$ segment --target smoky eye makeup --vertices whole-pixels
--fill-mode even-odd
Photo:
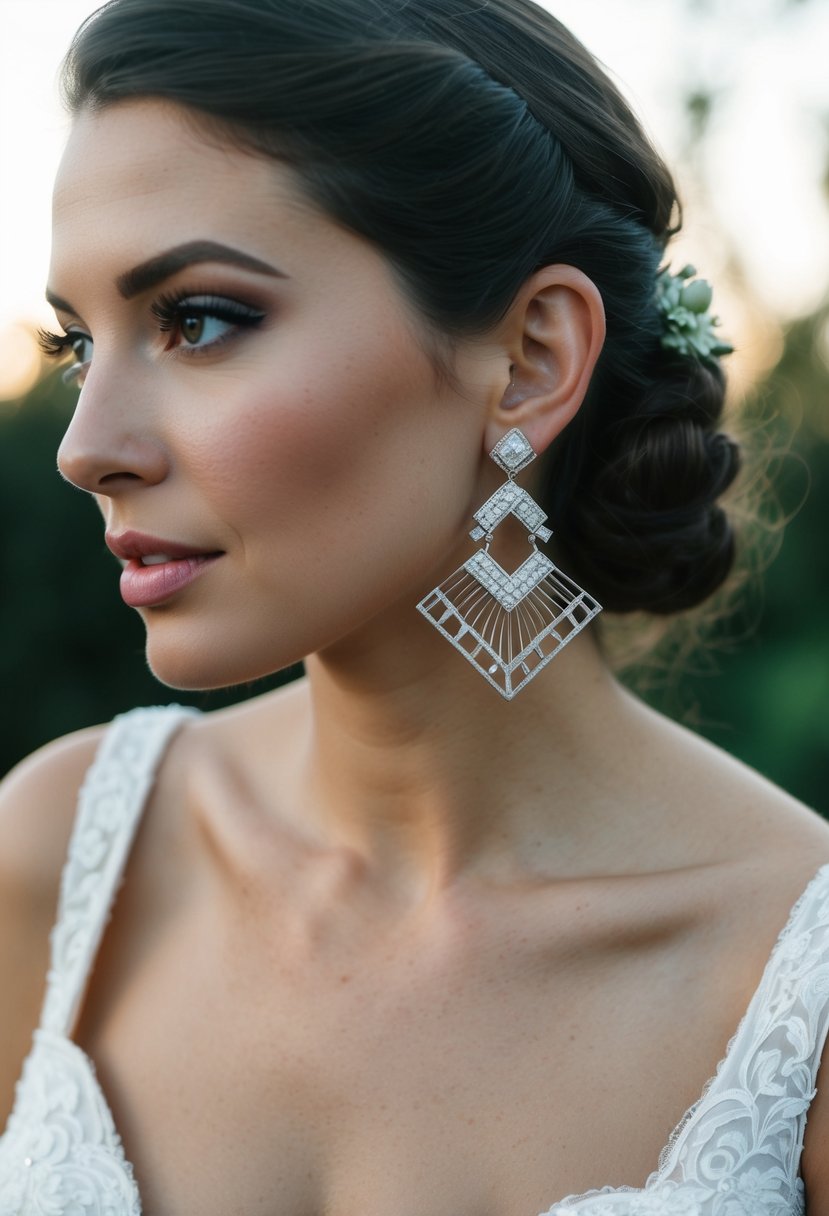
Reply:
[[[209,291],[182,290],[162,293],[150,306],[149,310],[158,331],[166,337],[165,350],[178,350],[190,357],[212,351],[262,324],[267,315],[264,309],[243,300]],[[76,383],[92,357],[93,338],[88,334],[78,329],[70,329],[64,334],[41,329],[38,333],[38,342],[41,352],[48,358],[58,360],[73,352],[76,360],[64,370],[62,378],[65,383]]]
[[[240,299],[208,292],[181,291],[162,293],[149,308],[158,324],[159,331],[171,336],[165,349],[179,348],[189,355],[212,349],[262,324],[266,317],[265,311]]]

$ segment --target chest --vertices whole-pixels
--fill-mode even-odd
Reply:
[[[564,947],[539,954],[514,935],[489,935],[486,948],[426,956],[416,941],[387,938],[369,954],[306,942],[301,950],[218,920],[204,906],[183,917],[153,953],[130,960],[128,986],[117,983],[118,957],[114,938],[105,946],[91,999],[76,1038],[92,1057],[141,1192],[145,1216],[223,1216],[236,1209],[248,1216],[393,1213],[400,1216],[535,1216],[563,1196],[606,1184],[642,1186],[682,1113],[699,1095],[739,1017],[741,994],[726,1002],[687,956],[680,966],[670,940],[636,952],[607,941],[580,958]],[[680,1054],[672,1028],[690,1017],[700,1030]]]

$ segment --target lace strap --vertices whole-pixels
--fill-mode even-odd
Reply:
[[[106,731],[80,791],[75,822],[62,875],[57,920],[51,932],[51,961],[40,1026],[63,1036],[71,1034],[103,932],[109,920],[136,830],[162,755],[174,731],[188,717],[200,711],[176,705],[130,711],[115,718]]]
[[[759,985],[719,1067],[702,1096],[677,1129],[661,1160],[658,1177],[694,1177],[702,1160],[716,1160],[714,1143],[729,1141],[715,1150],[727,1154],[740,1146],[740,1153],[763,1169],[777,1169],[796,1190],[808,1110],[815,1093],[816,1078],[829,1031],[829,865],[822,866],[794,906],[770,956]]]
[[[829,866],[822,866],[796,903],[774,947],[759,985],[734,1042],[734,1051],[723,1061],[722,1071],[749,1088],[765,1090],[776,1083],[782,1085],[795,1069],[806,1070],[809,1088],[813,1090],[829,1026]],[[772,1039],[781,1049],[769,1057],[768,1049]],[[763,1061],[763,1068],[757,1069],[758,1055]]]

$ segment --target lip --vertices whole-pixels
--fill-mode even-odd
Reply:
[[[220,551],[210,550],[129,530],[117,535],[107,532],[104,539],[111,552],[125,564],[120,580],[120,592],[125,603],[135,608],[159,605],[190,584],[224,554]],[[140,559],[152,555],[164,555],[172,560],[145,567]]]
[[[174,559],[218,556],[219,550],[207,550],[202,547],[187,545],[134,531],[127,531],[118,535],[105,533],[105,543],[115,556],[126,561],[134,560],[139,561],[143,557],[162,554]]]
[[[222,557],[222,553],[190,555],[152,566],[143,566],[137,558],[128,559],[120,578],[120,593],[125,603],[134,608],[158,606],[189,585]],[[155,552],[170,552],[162,549]]]

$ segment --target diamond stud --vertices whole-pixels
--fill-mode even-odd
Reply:
[[[514,475],[533,461],[536,455],[530,443],[519,429],[513,428],[500,440],[491,453],[491,457],[496,464],[510,475]]]

